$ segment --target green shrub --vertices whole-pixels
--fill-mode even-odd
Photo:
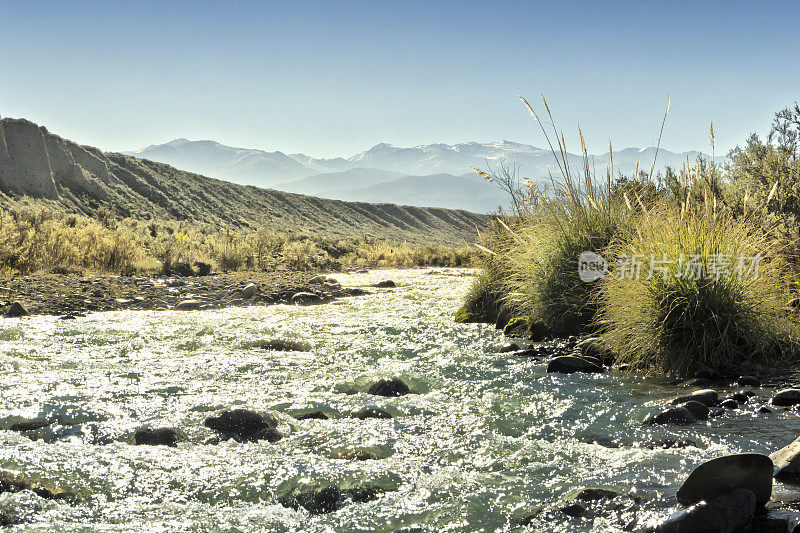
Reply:
[[[602,328],[604,341],[617,353],[617,362],[631,364],[632,369],[671,372],[684,376],[703,368],[719,369],[732,368],[746,360],[774,363],[795,353],[798,339],[796,323],[790,319],[784,307],[789,297],[787,281],[779,253],[758,226],[705,207],[697,211],[682,212],[669,207],[655,210],[642,218],[636,230],[627,232],[609,249],[607,258],[616,258],[615,267],[600,281],[598,325]],[[631,269],[636,263],[629,261],[635,257],[644,259],[639,276]],[[650,258],[658,260],[650,270]],[[752,258],[763,258],[755,266]],[[758,266],[757,276],[749,269]]]

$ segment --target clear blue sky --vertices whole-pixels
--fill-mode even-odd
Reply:
[[[594,153],[603,151],[611,139],[616,148],[654,144],[668,92],[673,102],[662,145],[671,150],[708,149],[708,124],[714,120],[719,152],[742,142],[750,132],[767,132],[773,112],[800,99],[800,1],[587,2],[417,1],[169,2],[0,1],[0,116],[26,117],[67,138],[109,150],[131,149],[180,137],[217,140],[226,144],[323,156],[352,155],[382,141],[402,146],[507,139],[542,146],[544,141],[514,95],[546,95],[573,148],[577,148],[575,130],[579,121]]]

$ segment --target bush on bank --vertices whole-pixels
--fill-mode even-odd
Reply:
[[[799,355],[798,317],[784,308],[798,286],[794,276],[800,264],[800,202],[796,201],[800,184],[800,107],[780,112],[767,144],[752,136],[745,149],[730,152],[731,163],[723,168],[703,158],[676,171],[668,168],[665,176],[640,173],[612,181],[608,172],[605,188],[596,185],[582,137],[584,168],[582,184],[573,178],[561,135],[553,152],[563,178],[552,181],[552,190],[541,191],[528,182],[524,188],[506,175],[481,173],[514,196],[514,213],[499,216],[493,231],[495,240],[502,234],[505,244],[484,260],[489,266],[468,296],[464,309],[480,308],[489,278],[503,305],[510,305],[515,317],[533,324],[545,324],[551,334],[561,336],[590,331],[601,333],[606,344],[616,351],[618,363],[628,363],[633,370],[668,372],[686,375],[698,369],[725,370],[748,360],[777,363]],[[626,256],[669,258],[675,261],[663,275],[628,279],[615,268],[599,281],[586,283],[578,277],[578,256],[585,251],[595,251],[611,261]],[[719,276],[714,258],[760,257],[758,276]],[[701,266],[695,278],[678,277],[679,258],[694,257]]]

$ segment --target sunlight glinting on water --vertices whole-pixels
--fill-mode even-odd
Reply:
[[[492,326],[454,323],[452,317],[473,278],[414,270],[335,275],[344,286],[365,286],[387,278],[397,281],[398,287],[321,306],[295,307],[285,305],[188,312],[112,312],[67,321],[45,316],[0,322],[0,430],[25,420],[56,419],[56,425],[36,431],[37,441],[14,431],[0,431],[0,469],[20,471],[64,484],[78,491],[84,500],[74,504],[44,500],[26,492],[0,495],[0,508],[24,517],[32,530],[147,530],[390,531],[416,527],[438,531],[503,531],[517,529],[520,520],[544,508],[534,523],[537,530],[572,531],[588,523],[547,512],[571,491],[589,486],[609,487],[647,499],[636,513],[640,523],[669,511],[669,498],[694,465],[713,456],[736,451],[768,452],[800,431],[795,415],[777,412],[769,422],[745,410],[685,428],[641,426],[644,416],[658,409],[654,402],[675,394],[676,389],[619,373],[547,375],[543,363],[496,351],[507,341]],[[202,444],[214,433],[201,425],[205,417],[233,406],[275,413],[285,438],[277,442]],[[325,487],[378,487],[384,491],[375,501],[351,504],[333,513],[314,516],[282,506],[277,500],[287,493]],[[187,439],[176,448],[131,445],[134,430],[144,425],[177,428]],[[379,378],[397,376],[408,384],[413,393],[396,399],[367,395],[366,390]],[[270,352],[251,347],[254,340],[291,339],[310,344],[310,352]],[[594,517],[592,531],[617,531],[634,516],[624,509],[605,517]],[[354,419],[349,415],[369,405],[391,412],[393,419]],[[370,451],[376,459],[359,461],[339,458],[358,449]],[[667,439],[689,440],[691,445],[674,449],[652,445]],[[330,419],[297,420],[291,415],[322,410]]]

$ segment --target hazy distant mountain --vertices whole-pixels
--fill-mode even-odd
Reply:
[[[423,202],[429,206],[447,208],[455,207],[481,213],[494,212],[501,206],[506,206],[509,200],[508,196],[494,185],[474,174],[467,174],[460,176],[444,173],[422,176],[406,176],[390,181],[362,188],[341,190],[336,194],[336,198],[372,203],[383,202],[390,198],[403,205],[414,205]]]
[[[317,172],[281,152],[268,152],[260,150],[230,147],[210,140],[192,141],[181,138],[159,145],[153,145],[131,152],[122,152],[127,155],[168,164],[184,170],[232,181],[237,183],[261,186],[270,186],[288,180],[307,176]]]
[[[228,147],[212,141],[192,141],[178,139],[165,144],[152,146],[127,154],[169,164],[179,168],[236,182],[340,199],[394,203],[398,202],[421,206],[443,206],[470,209],[489,205],[481,210],[494,209],[498,200],[503,201],[502,194],[490,194],[490,185],[479,179],[456,181],[476,167],[486,170],[497,170],[503,165],[517,170],[519,174],[540,182],[547,180],[550,173],[559,178],[559,166],[550,150],[508,141],[488,143],[434,144],[403,148],[382,143],[349,158],[317,159],[306,155]],[[633,174],[638,162],[640,170],[649,171],[655,154],[655,147],[621,149],[613,153],[613,176]],[[681,167],[687,159],[692,162],[701,154],[696,151],[676,153],[661,149],[658,154],[656,171],[662,171],[666,166]],[[591,169],[603,178],[611,163],[609,153],[590,155]],[[583,161],[579,155],[568,154],[567,163],[573,171],[582,172]],[[455,184],[461,189],[446,194],[446,190]]]
[[[298,180],[277,185],[276,188],[289,192],[322,196],[336,195],[342,191],[355,188],[369,187],[401,178],[404,174],[385,170],[362,168],[356,168],[345,171],[319,174]]]

